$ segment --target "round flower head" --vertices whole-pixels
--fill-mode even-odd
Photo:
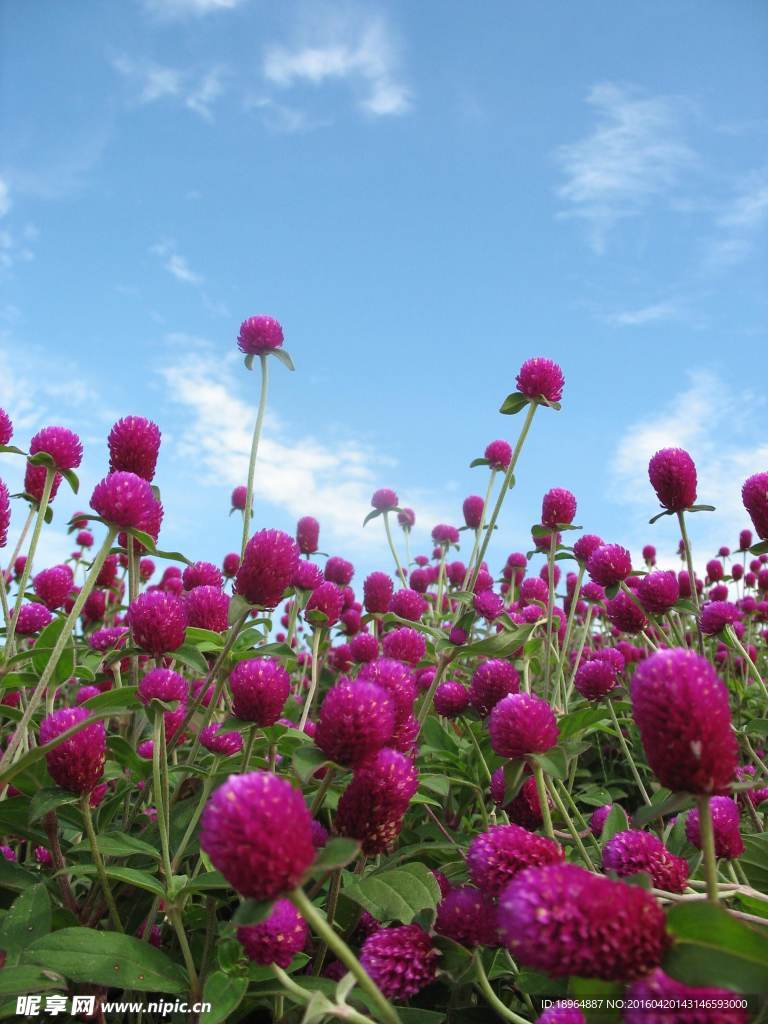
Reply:
[[[92,649],[103,653],[116,648],[123,646],[128,633],[128,628],[123,626],[108,627],[95,631],[88,636],[88,641],[89,645]]]
[[[574,1001],[562,1000],[543,1011],[536,1020],[535,1024],[586,1024],[586,1019],[582,1011]]]
[[[551,528],[555,528],[560,525],[571,525],[576,514],[577,504],[575,496],[568,490],[561,488],[552,488],[544,496],[542,503],[542,512],[541,523]]]
[[[216,586],[197,586],[184,597],[184,602],[186,609],[189,626],[200,628],[222,633],[228,629],[228,622],[229,596]]]
[[[288,534],[276,529],[269,529],[256,532],[247,543],[243,559],[236,577],[235,590],[252,604],[265,608],[274,608],[281,600],[295,573],[300,554],[298,546]]]
[[[512,450],[511,446],[504,440],[499,439],[491,442],[487,445],[483,456],[488,460],[489,466],[492,470],[502,471],[506,471],[511,462]]]
[[[552,708],[544,700],[532,694],[516,693],[508,696],[499,701],[492,710],[489,722],[489,733],[494,751],[502,757],[519,758],[532,754],[545,752],[557,743],[559,731]]]
[[[585,565],[593,552],[604,544],[603,540],[597,535],[585,534],[580,537],[574,544],[573,550],[576,558],[581,564]]]
[[[242,926],[237,929],[237,937],[250,961],[263,965],[275,964],[282,968],[287,968],[296,954],[304,950],[309,934],[309,930],[303,918],[290,901],[283,899],[277,901],[269,915],[265,920],[255,925]]]
[[[499,925],[502,939],[514,958],[527,967],[558,977],[572,975],[614,981],[633,980],[659,964],[668,944],[663,911],[652,895],[642,888],[593,874],[573,864],[558,864],[526,869],[516,876],[503,891],[499,900]]]
[[[461,682],[450,680],[438,685],[434,695],[434,707],[437,714],[450,719],[455,718],[464,713],[470,702],[470,692]]]
[[[564,378],[561,368],[554,362],[544,357],[535,357],[524,362],[516,378],[517,390],[528,397],[535,398],[543,397],[549,402],[557,403],[561,400],[564,384]]]
[[[752,531],[745,529],[740,531],[739,538],[739,551],[743,552],[748,551],[752,545],[753,539]]]
[[[478,666],[472,676],[470,686],[470,702],[479,715],[486,717],[501,699],[519,691],[520,681],[518,672],[510,662],[500,659],[488,659]]]
[[[57,785],[71,792],[81,794],[90,793],[101,779],[105,761],[106,742],[104,722],[96,721],[82,728],[68,739],[46,753],[46,761],[49,774]],[[44,719],[40,727],[39,740],[42,746],[89,718],[90,712],[84,707],[58,709]]]
[[[637,595],[645,610],[650,613],[663,614],[675,605],[679,597],[679,584],[676,574],[672,571],[654,571],[642,578],[637,589]]]
[[[593,581],[605,587],[619,583],[628,577],[632,570],[630,551],[617,544],[604,544],[593,551],[587,562],[587,571]]]
[[[438,524],[433,528],[431,536],[434,542],[439,545],[447,546],[451,544],[458,544],[460,537],[457,528],[449,524]]]
[[[465,524],[470,529],[479,529],[481,524],[484,506],[484,500],[481,496],[475,495],[470,495],[464,500],[462,508]]]
[[[615,835],[603,846],[602,859],[604,871],[614,871],[621,879],[644,871],[649,875],[654,887],[675,893],[682,893],[687,885],[689,869],[687,861],[683,858],[672,854],[658,837],[651,833],[634,830],[626,830]]]
[[[33,500],[39,504],[41,502],[46,478],[46,467],[42,465],[35,465],[27,462],[25,470],[24,485],[24,493],[29,495]],[[62,479],[60,473],[54,475],[50,493],[49,501],[53,501],[58,491]]]
[[[74,698],[76,704],[81,705],[91,698],[99,695],[102,691],[96,686],[84,686],[79,688]]]
[[[522,580],[520,584],[520,600],[523,605],[532,602],[538,602],[546,604],[548,600],[548,586],[546,582],[538,577],[529,577]]]
[[[430,937],[419,925],[411,924],[405,926],[381,928],[366,939],[362,947],[360,962],[386,998],[400,1001],[416,994],[437,978],[437,963],[440,953],[433,945]]]
[[[386,746],[354,772],[353,779],[340,798],[334,824],[339,835],[360,840],[365,856],[388,852],[396,839],[411,798],[418,788],[418,771],[408,756]]]
[[[647,624],[647,619],[642,609],[625,593],[620,591],[611,599],[606,602],[606,613],[609,620],[616,629],[631,634],[635,634],[641,632]]]
[[[62,564],[43,570],[34,577],[33,586],[35,593],[50,611],[55,610],[63,605],[73,586],[74,580],[71,568],[67,565]]]
[[[396,659],[414,665],[424,658],[426,650],[426,642],[423,634],[409,627],[402,627],[386,633],[382,642],[383,652],[386,657]]]
[[[378,642],[375,636],[371,634],[361,632],[351,640],[350,645],[351,653],[353,661],[362,664],[369,663],[378,657]]]
[[[633,712],[650,767],[663,785],[672,790],[701,794],[716,792],[728,787],[733,779],[737,765],[738,745],[732,731],[728,692],[708,661],[691,651],[677,649],[659,651],[637,665],[631,684]]]
[[[188,622],[187,610],[184,601],[172,594],[160,591],[152,591],[139,595],[130,605],[125,619],[131,628],[136,645],[156,658],[177,649],[184,643],[186,629]]]
[[[7,542],[7,536],[11,518],[11,509],[8,489],[4,482],[0,479],[0,547],[4,547]],[[3,586],[5,581],[0,581]]]
[[[327,560],[324,572],[325,577],[328,581],[333,582],[342,587],[348,586],[354,575],[354,566],[350,562],[339,556],[332,556]]]
[[[342,680],[328,691],[321,707],[315,740],[317,745],[330,759],[339,764],[356,767],[379,750],[392,738],[395,724],[395,710],[393,702],[385,690],[376,684],[362,680],[356,682]]]
[[[0,445],[5,446],[9,444],[13,436],[13,425],[9,416],[5,410],[0,407]]]
[[[642,550],[642,556],[647,565],[652,566],[656,564],[656,554],[657,554],[655,546],[649,544],[644,546]]]
[[[295,888],[315,858],[310,815],[302,795],[285,780],[266,772],[255,772],[242,775],[232,775],[212,794],[201,819],[200,846],[213,865],[242,896],[258,900],[272,899]]]
[[[228,579],[234,578],[236,575],[240,565],[240,558],[239,554],[232,552],[224,556],[222,567],[224,577]]]
[[[715,843],[715,855],[719,858],[734,859],[742,855],[745,848],[739,829],[740,821],[740,813],[737,803],[728,797],[716,796],[709,800]],[[698,849],[702,850],[699,809],[693,808],[688,814],[686,820],[686,836],[689,842]]]
[[[364,607],[371,614],[382,614],[388,611],[393,594],[394,586],[392,579],[384,572],[374,571],[366,578],[363,585]]]
[[[317,586],[311,593],[305,609],[308,620],[312,621],[311,613],[318,612],[325,616],[325,621],[321,624],[329,628],[337,623],[341,614],[343,606],[343,593],[336,584],[326,581]]]
[[[614,689],[618,682],[616,670],[609,662],[600,660],[592,660],[581,663],[574,678],[574,687],[586,700],[600,700]]]
[[[247,498],[247,487],[244,485],[238,485],[233,490],[231,494],[231,504],[232,510],[244,511],[245,509]]]
[[[715,583],[722,579],[724,575],[724,568],[719,559],[713,559],[707,562],[706,567],[707,578],[709,583]]]
[[[214,564],[206,562],[197,562],[185,567],[182,576],[184,589],[190,591],[199,586],[210,586],[219,588],[223,587],[223,578],[220,570]]]
[[[662,506],[670,511],[677,512],[682,511],[695,503],[697,492],[697,474],[695,465],[690,455],[684,450],[677,448],[667,448],[659,451],[650,459],[648,470],[650,481]]]
[[[425,599],[415,590],[408,588],[402,588],[393,594],[390,604],[389,610],[401,618],[416,622],[420,620],[429,607]]]
[[[112,428],[108,437],[108,444],[110,455],[110,472],[119,471],[131,472],[151,482],[154,477],[161,439],[161,434],[157,424],[143,417],[135,416],[127,416],[117,421]]]
[[[44,452],[51,456],[57,470],[73,470],[79,467],[82,460],[83,450],[79,437],[75,433],[64,427],[53,426],[43,428],[32,437],[30,444],[29,454],[33,455]]]
[[[407,508],[401,508],[397,515],[397,519],[398,523],[404,531],[409,532],[415,524],[415,513],[413,509]]]
[[[296,532],[296,541],[302,554],[307,555],[315,553],[318,549],[320,524],[316,519],[310,516],[305,516],[298,520]]]
[[[490,623],[494,621],[504,610],[504,602],[500,595],[489,589],[476,594],[473,599],[473,607],[476,613]]]
[[[280,716],[290,693],[290,677],[287,671],[276,659],[263,657],[239,661],[232,671],[229,682],[233,701],[233,712],[236,717],[256,724],[263,728],[274,725]]]
[[[414,676],[410,668],[400,661],[391,658],[381,657],[364,666],[360,672],[359,679],[374,683],[386,691],[394,703],[396,724],[401,723],[411,715],[416,695],[416,686]]]
[[[599,807],[594,811],[590,817],[589,822],[590,829],[592,833],[596,838],[600,838],[607,818],[613,808],[613,804],[607,804]]]
[[[119,471],[110,474],[97,484],[93,491],[90,504],[92,509],[113,526],[125,528],[136,528],[148,531],[145,525],[147,517],[151,515],[153,506],[157,503],[148,482],[134,473]]]
[[[711,987],[702,987],[686,985],[667,976],[659,967],[635,982],[626,990],[626,1008],[622,1012],[622,1019],[628,1024],[747,1024],[749,1017],[747,1009],[738,1007],[739,994],[729,990]],[[731,1009],[729,1003],[736,1003]]]
[[[151,670],[143,677],[138,686],[137,697],[143,704],[147,705],[154,699],[167,703],[186,700],[188,691],[187,681],[177,673],[169,669],[156,668]]]
[[[280,324],[275,318],[265,315],[256,315],[248,318],[241,323],[237,340],[238,348],[247,355],[265,353],[281,347],[284,339],[283,331]]]
[[[708,635],[715,635],[723,631],[725,627],[739,621],[741,617],[741,613],[737,607],[729,601],[710,601],[702,607],[700,617],[700,627],[703,634]]]
[[[37,633],[46,627],[52,620],[52,615],[45,606],[37,603],[28,603],[21,606],[17,621],[16,633],[21,636],[27,636]]]
[[[470,948],[480,945],[494,946],[498,945],[498,931],[496,921],[496,908],[493,900],[474,887],[467,885],[443,893],[443,898],[438,906],[435,928],[436,933]]]
[[[324,577],[320,568],[314,563],[306,559],[303,559],[298,562],[297,567],[291,582],[291,586],[300,590],[314,590],[324,583]],[[335,587],[335,584],[329,584]]]
[[[451,584],[459,589],[462,586],[467,570],[463,562],[457,560],[446,564],[445,569],[446,574]],[[476,582],[475,589],[478,589]],[[481,576],[479,571],[478,578]]]
[[[396,509],[399,503],[397,494],[392,489],[386,488],[381,488],[374,492],[371,499],[371,504],[373,508],[381,511],[392,511]]]
[[[557,842],[514,824],[494,826],[474,838],[470,844],[467,853],[467,867],[471,881],[489,896],[498,896],[510,880],[522,870],[529,867],[561,863],[564,859],[564,852]]]
[[[207,750],[219,756],[231,756],[240,752],[243,747],[243,736],[237,731],[222,732],[220,723],[213,723],[200,731],[200,743]]]

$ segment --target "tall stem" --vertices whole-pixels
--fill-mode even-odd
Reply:
[[[557,545],[557,534],[555,530],[550,536],[550,541],[547,559],[548,581],[548,596],[544,678],[544,700],[550,700],[550,687],[553,623],[553,617],[555,598],[554,569],[554,558]]]
[[[462,585],[462,589],[466,589],[471,574],[473,570],[476,555],[485,531],[485,520],[496,476],[498,471],[494,468],[490,471],[489,480],[481,514],[481,519],[478,527],[475,533],[475,538],[471,554],[468,562],[464,580]]]
[[[389,520],[389,512],[385,510],[383,515],[385,531],[389,547],[393,557],[398,575],[404,588],[407,587],[407,582],[406,577],[398,557],[392,536]]]
[[[703,655],[703,639],[700,626],[700,606],[692,557],[692,551],[686,528],[684,512],[682,510],[677,513],[684,549],[690,586],[691,598],[695,608],[698,645],[699,653]]]
[[[319,671],[319,646],[323,630],[317,626],[313,631],[311,671],[311,680],[310,689],[306,697],[298,729],[303,731],[309,716],[316,691],[318,683]]]
[[[479,988],[489,1004],[499,1016],[513,1024],[530,1024],[525,1018],[511,1010],[501,1001],[494,991],[487,976],[478,952],[474,956],[475,976]]]
[[[265,411],[268,385],[268,365],[266,353],[259,353],[261,369],[261,389],[257,417],[252,438],[246,495],[246,502],[243,511],[243,532],[241,550],[241,561],[244,555],[249,533],[253,507],[253,487],[255,472],[255,467],[260,439]]]
[[[543,770],[538,764],[532,764],[533,772],[536,783],[537,796],[539,801],[545,835],[554,840],[554,833],[549,806],[547,790]]]
[[[607,703],[620,745],[631,772],[646,804],[651,805],[651,800],[643,783],[621,728],[612,703],[609,699]]]
[[[423,725],[428,715],[432,705],[435,692],[441,681],[444,672],[450,660],[441,658],[438,663],[435,676],[421,704],[417,717],[420,730]]]
[[[17,558],[20,552],[29,529],[35,516],[35,507],[31,505],[20,534],[9,563],[7,571],[8,573],[12,572]]]
[[[749,672],[762,690],[764,696],[768,701],[768,689],[751,657],[746,649],[731,626],[727,626],[726,631],[730,639],[741,655],[748,667]]]
[[[709,797],[706,795],[696,798],[699,812],[699,819],[701,842],[704,859],[704,869],[709,902],[718,903],[717,863],[715,849],[715,841]]]
[[[27,585],[31,572],[37,547],[56,474],[54,469],[47,467],[43,488],[28,552],[18,587],[16,601],[7,635],[5,648],[6,660],[13,655],[15,632]]]
[[[580,835],[571,818],[558,792],[553,780],[548,778],[544,781],[550,784],[547,787],[558,810],[565,822],[567,828],[571,835],[589,870],[595,871],[594,865],[584,845]]]
[[[86,793],[81,796],[80,804],[91,852],[108,910],[115,930],[122,933],[124,930],[106,873],[103,860],[97,844],[97,839],[93,824],[90,805],[90,794]]]

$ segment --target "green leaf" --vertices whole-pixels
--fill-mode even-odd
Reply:
[[[294,770],[301,781],[306,782],[312,777],[319,768],[330,763],[327,755],[316,747],[308,745],[303,745],[295,750],[292,761]]]
[[[63,929],[43,937],[30,945],[23,954],[22,962],[37,964],[58,972],[72,981],[146,992],[182,993],[188,990],[188,984],[185,973],[162,952],[137,938],[119,933],[98,931],[87,928],[74,927]]]
[[[227,1020],[240,1004],[248,988],[249,982],[247,978],[230,976],[221,971],[213,971],[206,980],[202,999],[212,1007],[208,1012],[202,1013],[199,1018],[202,1024],[218,1024]]]
[[[768,552],[768,539],[759,542],[754,545],[749,549],[751,554],[756,555],[760,555]]]
[[[190,668],[195,672],[202,676],[207,676],[209,670],[209,666],[207,661],[203,654],[195,646],[185,643],[171,653],[171,657]]]
[[[664,510],[652,517],[649,521],[649,525],[652,525],[662,518],[666,516],[671,516],[676,514],[668,510]]]
[[[6,889],[17,892],[21,892],[33,885],[38,881],[38,876],[21,867],[18,863],[6,860],[3,856],[0,859],[0,889]]]
[[[241,595],[235,594],[230,600],[228,611],[228,622],[230,626],[237,622],[244,614],[250,610],[252,606]]]
[[[738,860],[752,886],[768,894],[768,831],[760,834],[744,836],[745,851]]]
[[[28,454],[17,447],[12,445],[0,445],[0,454],[16,454],[25,456]]]
[[[232,917],[232,921],[236,926],[257,924],[266,919],[270,914],[275,903],[275,900],[264,900],[260,901],[249,899],[242,901]]]
[[[211,871],[199,874],[184,887],[184,892],[193,892],[213,890],[231,890],[231,886],[220,872],[216,871]]]
[[[564,740],[588,730],[595,725],[610,718],[608,710],[604,708],[586,707],[563,716],[557,721],[560,739]]]
[[[371,521],[377,518],[383,514],[382,510],[374,509],[366,515],[363,521],[363,528]]]
[[[702,901],[694,903],[678,904],[667,914],[667,928],[676,940],[663,961],[663,969],[672,977],[689,985],[722,987],[747,994],[754,994],[768,991],[768,929],[750,926],[735,918],[721,907]]]
[[[50,901],[45,884],[41,883],[29,887],[15,900],[3,918],[0,927],[0,949],[4,949],[13,963],[18,959],[18,954],[32,942],[49,932],[51,928],[51,910]]]
[[[505,415],[515,415],[520,412],[523,408],[529,404],[530,400],[527,396],[519,392],[513,392],[506,398],[500,407],[499,412]]]
[[[580,1003],[588,1024],[610,1024],[620,1019],[622,998],[625,986],[622,982],[607,981],[591,978],[584,978],[572,976],[568,982],[568,998],[574,999]],[[609,1008],[605,1000],[615,998],[617,1005],[613,1008]]]
[[[158,859],[160,855],[158,850],[149,843],[134,836],[120,832],[101,834],[97,836],[97,847],[103,855],[109,857],[125,857],[140,855]]]
[[[90,710],[98,710],[102,711],[109,710],[134,709],[142,706],[136,696],[138,687],[124,686],[95,695],[87,700],[81,705]]]
[[[345,882],[342,893],[354,902],[360,905],[380,921],[399,921],[407,925],[423,910],[434,911],[441,898],[440,889],[432,872],[424,864],[413,862],[396,869],[370,875],[364,878],[355,877]]]
[[[66,982],[63,977],[56,975],[52,972],[35,966],[17,965],[11,970],[0,971],[0,996],[5,997],[58,990],[65,991],[67,987]]]
[[[754,719],[746,723],[744,727],[744,731],[752,735],[768,736],[768,719],[763,718],[761,719]]]
[[[446,1019],[446,1014],[442,1012],[414,1007],[408,1007],[396,1006],[397,1012],[402,1024],[442,1024]]]
[[[77,494],[79,490],[79,480],[75,472],[70,469],[59,469],[58,471],[67,481],[73,492]]]
[[[504,790],[504,808],[518,795],[525,778],[525,769],[526,763],[524,759],[509,761],[504,764],[503,770],[505,787]]]
[[[327,843],[319,852],[311,868],[312,872],[326,872],[345,867],[356,858],[360,850],[360,843],[352,839],[338,837],[330,839]]]
[[[41,632],[35,643],[32,654],[32,661],[34,668],[38,675],[42,674],[51,656],[52,651],[60,637],[66,623],[66,619],[58,618],[49,623]],[[62,683],[71,677],[74,666],[74,646],[70,636],[60,656],[52,677],[52,682],[56,684]]]
[[[690,506],[686,510],[687,512],[710,511],[715,511],[716,507],[711,505],[705,504],[699,504]]]
[[[687,809],[694,804],[694,798],[688,794],[682,793],[675,793],[657,800],[658,793],[652,797],[652,803],[641,808],[634,814],[633,821],[637,828],[642,829],[650,822],[660,817],[672,814],[678,811]]]
[[[546,752],[547,753],[531,755],[530,759],[538,764],[542,769],[544,773],[555,778],[562,780],[566,779],[568,772],[567,760],[565,752],[558,747],[554,747]]]
[[[620,805],[614,804],[605,820],[601,835],[601,839],[603,843],[607,842],[617,834],[629,830],[630,826],[626,812]]]
[[[139,888],[161,897],[165,896],[165,888],[156,877],[147,872],[122,866],[105,866],[105,872],[108,878]],[[80,865],[69,865],[66,870],[72,877],[94,875],[98,872],[94,864],[82,864]]]
[[[471,461],[468,468],[475,468],[479,466],[486,466],[490,464],[489,460],[485,458],[476,458]]]
[[[207,629],[196,627],[187,627],[185,635],[185,644],[190,644],[203,647],[209,645],[216,648],[221,648],[224,644],[224,639],[222,634]]]
[[[279,360],[284,366],[291,371],[295,371],[295,366],[291,357],[285,349],[279,348],[271,349],[268,354],[273,356]]]
[[[31,824],[41,819],[44,815],[62,805],[75,803],[78,799],[76,794],[58,787],[48,787],[37,791],[33,796],[29,806],[29,823]]]
[[[524,645],[534,627],[530,624],[511,630],[505,630],[490,637],[465,646],[458,650],[459,656],[485,655],[491,657],[507,657]]]

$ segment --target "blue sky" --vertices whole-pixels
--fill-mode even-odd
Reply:
[[[136,412],[156,419],[164,435],[158,478],[167,512],[161,545],[217,561],[238,543],[237,521],[227,517],[231,487],[244,480],[258,379],[245,371],[233,344],[240,319],[264,311],[281,319],[297,373],[274,364],[265,439],[257,475],[256,524],[292,528],[298,515],[319,517],[322,549],[354,558],[361,572],[390,564],[379,524],[359,528],[374,487],[393,486],[418,515],[413,550],[429,550],[428,532],[437,520],[459,523],[462,498],[485,489],[485,470],[467,467],[496,436],[514,439],[520,421],[497,414],[524,358],[544,354],[560,361],[567,379],[562,412],[538,415],[493,552],[525,549],[547,487],[568,486],[580,500],[577,521],[606,538],[636,547],[653,540],[669,561],[678,537],[671,520],[647,527],[657,503],[645,476],[648,456],[663,444],[688,446],[700,470],[700,499],[718,505],[718,514],[696,516],[692,538],[703,560],[747,523],[738,492],[744,477],[767,468],[765,270],[768,215],[768,10],[760,1],[652,0],[644,4],[495,2],[268,3],[263,0],[39,0],[1,3],[0,154],[0,402],[16,418],[18,444],[45,422],[79,429],[87,447],[82,479],[86,495],[106,468],[105,435],[116,416]],[[67,553],[63,523],[80,501],[62,493],[43,557]],[[0,472],[15,485],[19,467],[7,456]]]

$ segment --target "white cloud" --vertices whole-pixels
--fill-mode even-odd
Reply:
[[[187,261],[177,250],[175,242],[169,240],[165,240],[152,246],[150,251],[161,259],[164,268],[181,283],[198,286],[202,284],[204,279],[200,274],[192,270]]]
[[[673,303],[664,302],[646,306],[641,308],[616,312],[604,315],[602,319],[615,326],[641,326],[651,323],[679,318],[680,312]]]
[[[6,216],[11,206],[10,191],[7,182],[0,178],[0,217]]]
[[[682,139],[685,105],[679,98],[667,96],[643,96],[617,83],[605,82],[594,86],[587,97],[587,102],[597,113],[597,123],[589,133],[580,140],[559,147],[555,154],[565,179],[556,193],[568,206],[559,216],[580,218],[588,224],[591,246],[598,252],[604,251],[608,234],[619,220],[638,215],[653,200],[666,195],[674,189],[683,171],[696,161],[696,154]]]
[[[768,222],[768,170],[752,175],[742,182],[731,198],[721,206],[715,225],[720,231],[719,235],[711,240],[705,262],[706,267],[711,270],[723,270],[743,262],[755,252],[757,235]]]
[[[133,101],[141,105],[147,105],[166,100],[176,100],[205,120],[213,121],[212,105],[224,93],[224,71],[220,68],[212,68],[204,71],[201,75],[148,61],[121,56],[112,61],[113,68],[134,88]]]
[[[162,18],[181,18],[191,16],[202,16],[220,11],[233,10],[241,4],[244,0],[144,0],[144,7],[151,13]]]
[[[383,17],[377,16],[362,22],[335,15],[304,24],[300,41],[293,47],[273,45],[265,53],[263,71],[267,80],[281,87],[288,88],[302,82],[317,86],[333,80],[350,81],[363,88],[357,106],[372,116],[401,115],[410,109],[410,92],[399,78],[399,59],[390,29]]]
[[[187,107],[207,120],[212,120],[211,106],[214,102],[224,91],[223,78],[223,72],[219,69],[214,69],[205,73],[199,84],[186,96],[185,103]]]

